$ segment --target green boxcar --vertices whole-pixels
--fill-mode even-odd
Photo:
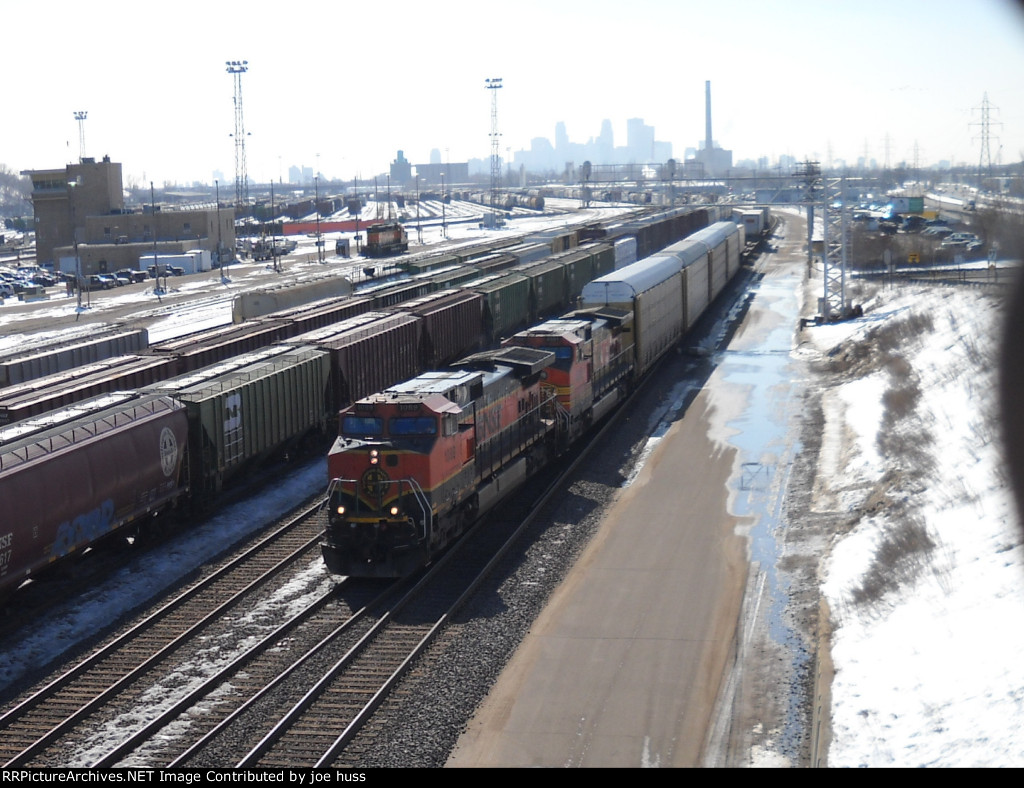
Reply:
[[[605,274],[615,271],[615,253],[614,246],[610,244],[599,244],[590,248],[593,254],[594,270],[593,278],[597,278]]]
[[[483,275],[480,270],[471,266],[463,265],[456,269],[434,274],[430,278],[438,291],[444,290],[460,286],[467,282],[478,279]]]
[[[573,250],[553,258],[565,265],[569,298],[573,301],[581,294],[584,286],[597,277],[594,272],[594,256],[592,251],[586,249],[582,250]]]
[[[518,273],[530,280],[530,321],[534,322],[564,312],[567,305],[566,277],[564,267],[557,262],[547,261],[516,269]]]
[[[313,431],[323,430],[329,418],[329,389],[331,366],[328,354],[316,348],[280,346],[281,352],[178,391],[176,397],[186,405],[189,417],[190,445],[201,447],[201,458],[191,458],[192,489],[206,493],[216,492],[238,472],[291,446]]]
[[[452,254],[446,255],[437,255],[410,261],[399,266],[411,274],[415,275],[437,270],[443,268],[459,265],[462,262],[459,256]]]
[[[484,333],[487,343],[492,344],[515,333],[529,323],[530,281],[525,277],[518,274],[508,274],[489,277],[465,284],[465,288],[480,293],[484,298]]]

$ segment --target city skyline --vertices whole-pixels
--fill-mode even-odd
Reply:
[[[183,0],[166,14],[122,0],[103,0],[85,5],[56,0],[54,15],[22,3],[0,15],[8,32],[7,62],[19,64],[17,88],[8,90],[8,115],[17,119],[0,135],[0,163],[16,171],[55,167],[78,160],[80,135],[74,112],[89,112],[83,123],[86,156],[123,161],[126,184],[209,182],[217,170],[234,183],[233,86],[226,61],[247,59],[249,71],[242,76],[248,176],[255,182],[283,181],[292,165],[346,180],[385,172],[399,149],[413,162],[425,162],[435,148],[450,162],[489,157],[490,103],[485,78],[502,77],[498,106],[500,149],[507,160],[564,122],[573,141],[602,136],[606,119],[617,144],[627,138],[626,122],[641,117],[680,161],[704,140],[704,82],[713,82],[714,139],[738,161],[787,158],[855,162],[860,158],[925,167],[943,161],[977,166],[987,138],[992,162],[1010,163],[1024,159],[1024,17],[1012,0],[880,2],[738,1],[717,12],[697,2],[638,0],[627,7],[605,0],[525,1],[499,14],[460,0],[427,5],[398,0],[390,7],[386,38],[382,38],[379,15],[365,7],[345,8],[316,0],[284,17]]]

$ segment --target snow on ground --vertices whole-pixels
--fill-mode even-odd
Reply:
[[[826,562],[823,592],[831,608],[833,661],[831,766],[1024,766],[1024,551],[999,452],[995,376],[1000,300],[977,289],[905,287],[880,291],[861,319],[810,331],[817,348],[825,352],[863,340],[877,352],[882,345],[886,325],[913,325],[885,366],[841,375],[842,383],[824,394],[826,424],[817,480],[840,509],[876,501],[848,534],[838,538]]]
[[[299,501],[326,487],[326,460],[319,458],[310,462],[300,470],[282,477],[281,483],[267,489],[255,498],[232,506],[171,542],[128,563],[105,582],[89,592],[57,607],[15,642],[0,646],[0,690],[115,622],[129,610],[155,597],[183,577],[291,508]],[[328,577],[325,566],[318,559],[314,564],[314,572],[325,581]],[[281,592],[280,604],[287,604],[286,589]]]
[[[17,643],[0,644],[0,690],[62,654],[116,620],[128,610],[153,597],[188,573],[303,499],[326,486],[325,459],[320,458],[298,472],[282,477],[282,482],[255,500],[234,506],[173,543],[128,566],[92,592],[59,607]],[[275,282],[280,276],[264,263],[232,264],[224,281],[219,270],[170,282],[171,292],[195,292],[197,299],[154,314],[153,310],[161,304],[152,288],[137,288],[129,292],[107,291],[93,301],[92,320],[104,310],[138,304],[136,316],[147,315],[151,343],[194,331],[231,322],[231,301],[233,293]],[[18,332],[18,321],[25,318],[60,317],[75,313],[76,299],[55,292],[54,298],[29,311],[0,308],[0,351],[25,341],[25,334]],[[297,255],[286,260],[284,272],[300,277],[325,271],[315,260],[315,239],[301,238]],[[581,221],[581,215],[569,216],[562,214],[513,223],[497,234],[532,232],[563,226],[568,220]],[[485,235],[474,225],[449,227],[449,236],[471,242]],[[344,276],[362,267],[362,261],[331,258],[333,272]],[[96,329],[97,322],[61,329],[62,333],[78,333]],[[327,577],[326,568],[317,560],[314,573]],[[610,212],[606,209],[595,209],[588,214],[595,218]],[[36,333],[39,338],[58,331]],[[21,303],[9,299],[8,306]]]

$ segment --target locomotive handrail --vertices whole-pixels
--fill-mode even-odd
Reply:
[[[428,543],[428,530],[429,524],[432,520],[432,514],[427,497],[420,484],[414,477],[399,479],[391,479],[383,484],[408,484],[411,492],[421,510],[422,517],[421,522],[423,543]],[[360,480],[335,477],[329,483],[326,497],[323,506],[329,506],[331,498],[336,488],[345,483],[357,485]]]

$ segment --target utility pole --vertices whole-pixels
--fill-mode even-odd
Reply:
[[[316,222],[316,233],[317,259],[318,263],[324,263],[323,242],[321,237],[320,224],[319,193],[318,185],[319,177],[319,173],[315,178],[315,200]]]
[[[442,191],[441,195],[442,207],[442,238],[447,239],[446,205],[445,176],[442,172],[441,180],[442,178]]]

